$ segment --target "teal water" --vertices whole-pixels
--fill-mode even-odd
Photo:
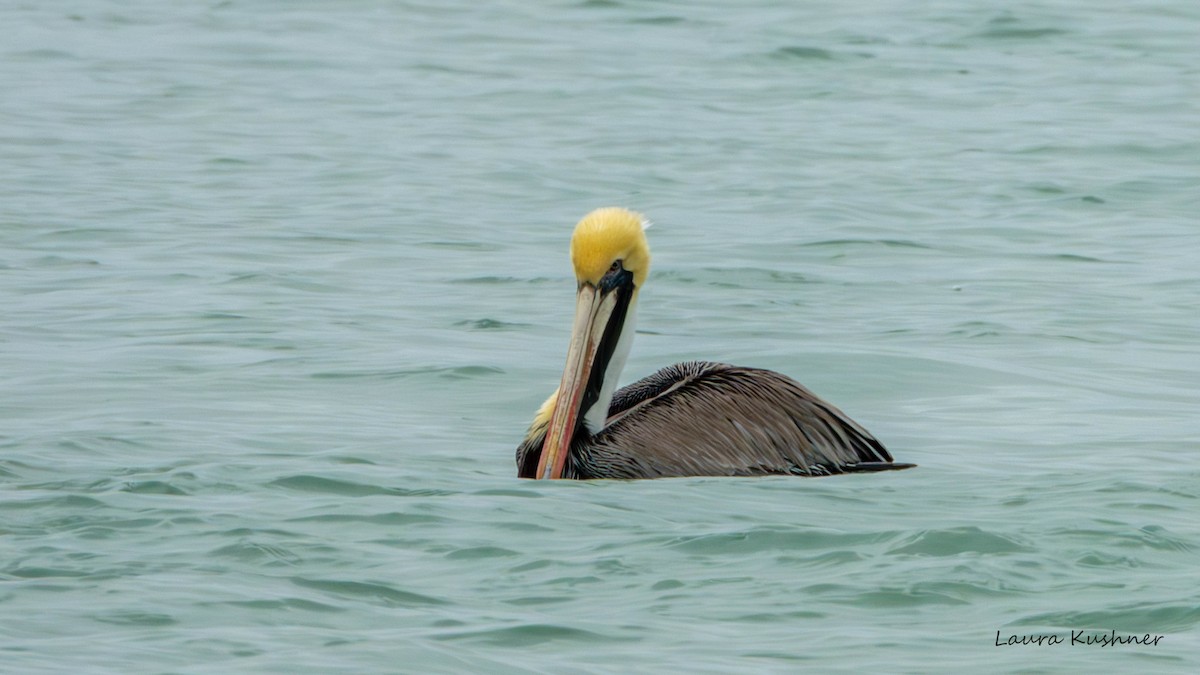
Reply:
[[[0,66],[0,609],[0,671],[120,673],[337,672],[1195,672],[1200,663],[1200,424],[1200,311],[1200,7],[1190,2],[921,3],[435,2],[87,2],[6,4]],[[566,250],[570,228],[587,210],[611,203],[647,212],[655,260],[625,381],[680,360],[703,358],[777,369],[795,377],[860,420],[916,471],[825,479],[707,479],[549,484],[516,480],[513,453],[533,412],[559,381],[574,291]],[[1165,635],[1156,646],[995,646],[996,635],[1070,635],[1072,630]]]

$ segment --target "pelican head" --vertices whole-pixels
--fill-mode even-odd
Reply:
[[[650,262],[649,248],[644,232],[649,222],[641,215],[623,208],[611,207],[596,210],[585,216],[576,226],[571,240],[570,253],[577,281],[576,311],[564,370],[559,388],[540,409],[531,428],[531,435],[546,429],[535,478],[561,479],[573,439],[582,432],[597,434],[604,428],[617,381],[631,347],[637,294],[648,274]]]

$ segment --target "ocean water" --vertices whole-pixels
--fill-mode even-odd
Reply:
[[[514,1],[9,2],[0,11],[0,441],[0,671],[117,673],[1196,672],[1200,665],[1200,301],[1200,6],[1192,2],[752,2]],[[679,360],[710,359],[782,370],[848,411],[915,471],[821,479],[675,479],[635,482],[530,482],[516,479],[513,453],[535,409],[557,384],[570,324],[574,287],[566,250],[571,226],[588,210],[613,203],[646,212],[655,257],[624,382]],[[1155,644],[1071,645],[1071,633],[1164,636]],[[1063,644],[1006,645],[1010,636],[1061,636]]]

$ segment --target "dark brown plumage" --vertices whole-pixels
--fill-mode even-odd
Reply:
[[[891,455],[872,435],[836,408],[790,378],[776,372],[709,362],[689,362],[669,366],[616,392],[609,408],[609,419],[603,430],[592,436],[581,423],[573,435],[562,478],[649,478],[675,476],[747,476],[777,474],[820,476],[859,471],[875,471],[907,468],[914,465],[893,463]],[[519,476],[534,478],[546,430],[545,426],[531,433],[516,451]]]

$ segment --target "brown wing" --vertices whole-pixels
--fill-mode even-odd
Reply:
[[[790,378],[772,371],[705,362],[688,362],[669,367],[618,391],[610,408],[610,421],[604,430],[575,448],[579,477],[633,478],[637,477],[758,475],[770,474],[826,475],[851,471],[878,470],[911,466],[893,463],[890,453],[872,436],[849,417]]]

